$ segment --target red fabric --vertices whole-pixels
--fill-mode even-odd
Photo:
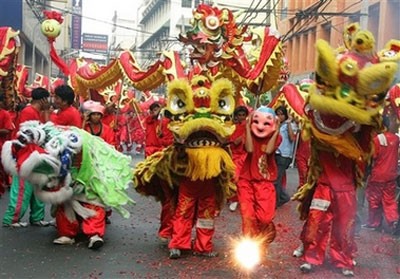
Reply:
[[[42,124],[44,121],[44,119],[41,115],[40,111],[37,110],[37,109],[30,105],[28,105],[22,110],[16,120],[15,126],[16,126],[12,137],[15,138],[17,130],[18,132],[20,125],[20,124],[26,121],[35,120],[40,121]]]
[[[70,106],[65,109],[61,110],[59,110],[55,113],[54,111],[50,116],[50,120],[57,125],[70,126],[75,126],[79,128],[82,128],[82,120],[81,116],[79,112],[75,107],[71,106]]]
[[[164,182],[160,182],[163,183],[159,186],[161,187],[164,194],[164,198],[161,202],[160,228],[158,233],[159,237],[165,238],[169,238],[168,239],[172,237],[173,227],[173,218],[175,211],[175,202],[172,189]]]
[[[318,183],[312,200],[322,200],[331,203],[325,211],[311,207],[306,224],[303,229],[304,256],[304,260],[310,264],[321,265],[324,261],[326,248],[329,247],[330,259],[333,265],[338,268],[344,268],[352,270],[354,268],[353,261],[357,248],[354,240],[355,226],[355,221],[357,209],[356,193],[355,189],[347,191],[334,191],[332,185]]]
[[[304,141],[300,136],[300,138],[296,152],[296,164],[298,172],[299,179],[299,183],[298,188],[302,187],[306,182],[308,169],[308,161],[311,155],[311,148],[310,141]]]
[[[16,154],[17,162],[17,169],[19,170],[24,163],[32,154],[35,151],[41,154],[45,153],[46,154],[48,153],[41,147],[33,143],[28,143],[23,147],[19,149],[18,150]]]
[[[7,134],[1,134],[0,137],[0,151],[5,141],[9,140],[11,136],[11,133],[14,129],[15,128],[13,123],[12,122],[11,117],[8,111],[3,109],[0,109],[0,129],[10,130],[9,131],[11,132]]]
[[[352,160],[347,158],[342,155],[336,155],[330,152],[323,151],[319,151],[318,154],[319,156],[318,161],[324,171],[321,174],[318,181],[325,185],[329,185],[335,191],[351,191],[355,190],[355,183],[354,185],[355,177],[355,165]]]
[[[389,146],[380,145],[379,141],[378,136],[374,136],[374,147],[375,149],[373,159],[373,165],[369,179],[369,181],[378,182],[386,182],[395,180],[397,177],[398,158],[399,158],[398,152],[399,146],[399,137],[391,132],[386,132],[381,135],[384,135]]]
[[[116,124],[116,118],[115,114],[109,114],[105,113],[103,116],[102,121],[102,123],[107,125],[111,128],[114,129]]]
[[[231,141],[230,148],[232,153],[232,157],[235,164],[239,170],[238,165],[243,165],[244,160],[247,153],[244,146],[245,138],[246,124],[244,121],[241,123],[236,124],[236,128],[234,133],[231,135],[230,140]],[[235,141],[239,139],[241,139],[241,141],[237,144],[233,143]],[[240,163],[239,161],[235,160],[240,160]]]
[[[239,182],[237,191],[240,205],[240,209],[242,220],[242,233],[247,236],[256,237],[262,237],[265,244],[271,243],[274,239],[276,234],[275,227],[273,223],[273,219],[275,215],[276,199],[275,187],[272,182],[266,181],[254,181],[242,179]]]
[[[179,184],[179,191],[178,202],[173,221],[173,233],[172,238],[169,244],[169,248],[184,249],[192,249],[196,252],[200,253],[213,251],[212,239],[215,231],[214,224],[214,220],[217,206],[216,201],[215,185],[216,181],[212,180],[199,181],[201,180],[192,181],[188,178],[186,178]],[[192,248],[192,227],[196,224],[196,231],[194,243]],[[206,228],[198,224],[203,224],[208,223],[208,227]]]
[[[158,133],[160,145],[163,147],[165,147],[169,146],[173,144],[174,138],[172,132],[168,129],[168,125],[170,121],[168,118],[162,118],[161,121],[159,129],[159,133]]]
[[[101,129],[102,131],[100,135],[101,138],[106,142],[111,145],[116,146],[115,138],[115,134],[113,130],[108,126],[104,124],[100,124],[102,125],[92,125],[92,129],[94,133],[94,135],[97,135]],[[87,123],[84,128],[84,130],[90,133],[91,133],[90,125],[91,124]]]
[[[242,168],[246,157],[247,153],[244,146],[246,126],[245,121],[241,122],[243,123],[237,123],[236,126],[235,132],[231,135],[230,140],[231,142],[230,147],[232,155],[232,159],[235,165],[235,173],[234,182],[237,183]],[[232,203],[233,202],[238,202],[238,198],[236,194],[234,196],[228,199],[228,202]],[[241,139],[240,143],[235,144],[234,141],[238,140]]]
[[[63,59],[59,56],[58,55],[56,50],[54,46],[54,41],[49,41],[50,49],[50,56],[52,60],[57,67],[62,71],[65,76],[69,76],[70,74],[69,68],[68,66]]]
[[[394,179],[393,181],[383,182],[375,182],[369,181],[366,190],[366,197],[368,201],[368,220],[367,224],[373,227],[377,227],[381,226],[384,215],[389,226],[398,221],[399,217],[396,198],[396,183]]]
[[[90,237],[97,234],[102,238],[104,236],[106,224],[105,219],[106,213],[104,208],[99,206],[94,205],[81,202],[81,205],[92,210],[96,211],[96,215],[92,217],[83,220],[83,219],[77,216],[77,220],[73,222],[69,221],[65,214],[63,206],[58,206],[55,219],[56,217],[57,231],[60,236],[65,236],[73,238],[78,234],[81,228],[84,234]]]
[[[261,139],[253,137],[253,143],[254,149],[253,153],[248,153],[247,155],[240,174],[239,179],[244,179],[250,181],[267,181],[274,182],[277,178],[278,171],[274,155],[275,151],[271,154],[267,154],[261,150],[263,146],[267,145],[269,139]],[[276,141],[274,151],[278,148],[280,144],[282,139],[280,135],[279,135]],[[261,172],[264,172],[265,178]]]
[[[145,120],[146,137],[145,138],[145,157],[147,157],[154,153],[163,149],[163,147],[160,142],[158,134],[159,132],[160,120],[156,118],[155,118],[151,115],[149,115]]]

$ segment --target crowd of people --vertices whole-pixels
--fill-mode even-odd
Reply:
[[[299,175],[299,189],[306,183],[308,160],[310,156],[310,143],[300,138],[302,123],[296,123],[283,105],[274,109],[262,106],[254,111],[245,105],[240,105],[234,110],[233,118],[236,128],[235,133],[229,139],[231,155],[236,166],[236,171],[233,181],[237,187],[237,194],[227,201],[230,210],[235,211],[238,207],[242,218],[242,233],[252,237],[263,235],[263,248],[274,240],[276,233],[273,221],[277,208],[285,205],[291,199],[285,189],[286,181],[286,170],[295,162]],[[5,141],[16,137],[20,124],[26,121],[35,120],[43,123],[50,121],[57,125],[74,126],[102,139],[122,152],[129,153],[135,148],[135,153],[143,152],[145,158],[173,144],[175,139],[168,128],[169,118],[168,112],[162,110],[163,106],[158,101],[151,104],[148,112],[142,115],[130,108],[122,113],[116,113],[115,106],[89,100],[77,105],[76,96],[72,88],[66,85],[62,85],[56,88],[53,97],[45,88],[37,88],[32,91],[31,100],[23,109],[14,114],[5,107],[3,98],[0,94],[0,148]],[[395,131],[391,130],[388,119],[384,117],[385,131],[374,136],[374,152],[366,181],[366,199],[368,203],[368,218],[363,228],[373,230],[385,228],[392,234],[399,234],[399,212],[397,191],[399,138]],[[9,187],[9,203],[2,222],[4,227],[27,227],[27,223],[21,221],[30,206],[29,223],[35,226],[48,226],[55,222],[45,220],[45,205],[33,193],[32,185],[16,175],[10,177],[0,166],[0,196]],[[336,230],[330,222],[332,217],[318,209],[305,222],[300,238],[302,243],[292,254],[297,257],[303,256],[306,262],[300,269],[305,272],[311,271],[311,264],[320,264],[325,256],[326,242],[330,236],[335,242],[331,247],[331,257],[337,261],[342,250],[354,250],[350,242],[340,242],[335,234]],[[89,248],[97,249],[102,246],[106,223],[110,223],[111,209],[90,208],[98,211],[97,217],[80,225],[70,222],[60,205],[54,215],[60,237],[54,240],[55,244],[74,244],[74,237],[80,229],[90,237]],[[173,226],[175,203],[173,190],[167,185],[159,185],[164,194],[161,202],[160,225],[158,236],[163,243],[169,243],[171,259],[180,258],[179,244],[171,237],[178,228]],[[307,243],[306,236],[313,232],[312,228],[324,229],[321,242]],[[193,223],[184,224],[182,219],[182,227],[191,230]],[[342,273],[347,276],[352,276],[353,272],[347,269]],[[206,256],[215,257],[218,253],[210,252]],[[342,217],[355,218],[344,213]],[[320,204],[313,207],[329,206]],[[342,199],[350,198],[342,195]],[[341,225],[353,221],[348,220]]]

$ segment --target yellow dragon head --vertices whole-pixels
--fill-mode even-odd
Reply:
[[[202,75],[196,75],[190,81],[187,79],[174,80],[168,84],[166,109],[170,112],[172,120],[169,127],[174,134],[176,142],[191,148],[210,146],[222,146],[226,140],[234,131],[235,127],[232,121],[231,116],[235,108],[234,89],[232,83],[226,79],[220,79],[213,82],[207,77]]]

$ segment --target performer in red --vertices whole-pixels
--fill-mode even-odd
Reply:
[[[57,110],[53,112],[50,116],[50,120],[57,125],[71,126],[75,126],[81,129],[82,125],[82,121],[81,116],[79,112],[73,105],[75,98],[75,94],[73,90],[70,86],[66,85],[61,85],[55,88],[55,97],[54,102]]]
[[[396,179],[398,175],[397,171],[399,154],[398,156],[399,141],[399,137],[395,134],[387,130],[384,132],[379,134],[374,137],[374,152],[371,171],[368,180],[366,190],[366,197],[368,201],[368,222],[362,227],[370,229],[379,229],[382,225],[382,220],[384,215],[390,231],[394,234],[399,217],[396,199]],[[389,127],[389,119],[384,117],[384,126],[388,129]]]
[[[45,204],[35,196],[32,184],[17,175],[13,175],[12,184],[11,184],[8,208],[5,213],[3,219],[3,226],[12,227],[26,227],[28,223],[20,222],[29,206],[30,208],[30,224],[38,226],[48,226],[50,222],[44,221],[45,213]],[[49,104],[48,99],[50,95],[46,89],[40,87],[33,89],[31,103],[24,108],[20,113],[16,123],[16,128],[13,132],[13,139],[17,137],[20,125],[21,124],[28,121],[37,121],[44,123],[48,121],[49,115]],[[5,155],[2,159],[4,166],[10,163]]]
[[[163,149],[168,146],[172,145],[173,141],[173,136],[171,132],[168,128],[169,118],[165,117],[159,118],[161,107],[160,103],[156,102],[150,105],[150,115],[145,120],[146,133],[145,146],[145,157],[147,157],[154,153]],[[160,181],[163,194],[163,196],[160,200],[161,204],[160,225],[158,235],[161,243],[167,243],[172,236],[172,220],[175,210],[173,195],[173,190],[164,181]]]
[[[308,162],[310,158],[311,150],[310,144],[310,140],[304,140],[300,134],[300,136],[298,142],[297,149],[295,154],[296,164],[298,172],[299,180],[298,189],[306,183],[308,168]]]
[[[275,160],[275,152],[281,142],[281,137],[279,131],[279,122],[273,109],[261,106],[248,119],[246,129],[246,137],[245,146],[247,153],[244,164],[240,173],[237,192],[240,205],[240,209],[242,220],[242,233],[246,236],[262,239],[263,252],[265,252],[266,246],[274,240],[276,232],[273,220],[275,214],[276,200],[275,188],[273,184],[277,177],[278,172]]]
[[[117,145],[116,144],[114,131],[106,124],[102,123],[102,118],[104,114],[104,107],[98,102],[91,101],[87,101],[83,104],[83,108],[85,112],[85,118],[83,124],[83,129],[92,134],[93,135],[101,137],[104,141],[113,146]]]
[[[10,139],[11,135],[11,133],[14,129],[15,128],[10,116],[9,112],[5,109],[4,104],[4,96],[2,93],[0,96],[0,151],[5,141]],[[0,162],[0,195],[1,197],[4,193],[6,188],[9,187],[9,178],[8,174],[4,171],[3,166]]]
[[[104,141],[113,146],[116,147],[115,134],[113,130],[106,124],[101,121],[103,117],[105,109],[101,104],[101,103],[89,100],[84,103],[83,104],[84,113],[85,117],[83,123],[83,129],[93,135],[101,137]],[[112,209],[106,208],[106,224],[111,224],[110,217],[112,213]]]
[[[244,146],[246,131],[246,119],[249,113],[248,109],[244,106],[238,106],[234,112],[234,122],[236,127],[234,132],[230,138],[231,143],[230,147],[232,154],[232,158],[235,164],[236,169],[235,172],[235,183],[237,183],[239,176],[241,170],[247,153]],[[235,211],[238,205],[238,199],[236,195],[228,200],[229,206],[230,211]]]
[[[160,124],[159,114],[161,109],[161,107],[160,103],[156,102],[155,102],[150,105],[150,115],[146,117],[145,122],[146,137],[145,140],[145,158],[159,150],[164,149],[159,140],[158,133],[158,132]]]

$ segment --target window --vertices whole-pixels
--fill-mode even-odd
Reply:
[[[192,0],[182,0],[182,7],[187,8],[191,8],[192,6]]]

